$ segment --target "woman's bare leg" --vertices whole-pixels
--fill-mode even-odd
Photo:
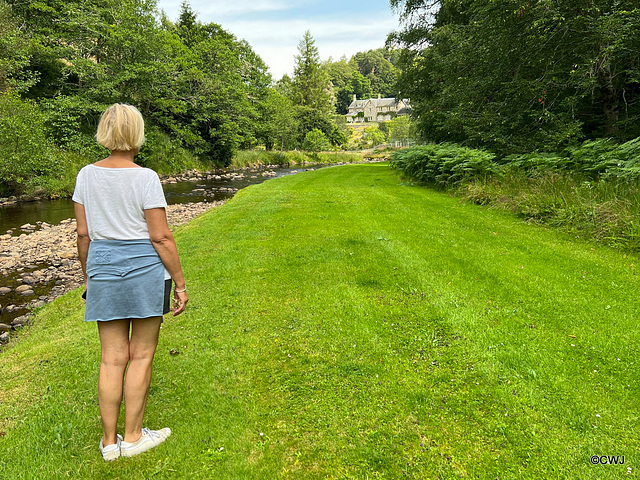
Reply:
[[[161,321],[161,316],[143,319],[136,319],[131,321],[131,337],[129,343],[129,365],[124,384],[125,414],[125,432],[124,441],[132,443],[137,441],[141,436],[142,423],[150,385],[153,359],[157,345]]]
[[[97,322],[101,346],[101,361],[98,386],[98,398],[103,427],[103,445],[105,446],[116,443],[116,430],[123,393],[123,385],[125,370],[129,361],[129,320],[112,320],[114,321]]]

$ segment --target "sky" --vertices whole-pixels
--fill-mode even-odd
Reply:
[[[355,53],[383,47],[388,33],[399,28],[398,16],[391,10],[388,0],[236,0],[190,0],[191,8],[202,23],[217,23],[240,39],[245,39],[268,66],[275,81],[285,74],[292,75],[297,47],[306,30],[310,31],[322,61],[332,58],[335,62],[345,54],[348,60]],[[158,0],[158,8],[164,11],[170,20],[177,21],[179,16],[181,0]]]

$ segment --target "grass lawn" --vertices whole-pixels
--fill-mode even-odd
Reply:
[[[483,479],[601,479],[637,476],[640,466],[638,354],[640,345],[638,296],[640,259],[574,239],[558,231],[527,225],[504,213],[488,210],[427,189],[405,185],[385,163],[327,168],[270,181],[242,190],[227,204],[196,219],[176,232],[191,299],[185,315],[164,319],[145,422],[151,428],[170,426],[174,432],[165,444],[138,457],[105,464],[97,449],[101,433],[96,388],[100,352],[96,327],[82,322],[83,307],[77,291],[40,310],[34,325],[0,356],[0,474],[1,478],[384,479],[478,478]],[[624,455],[624,465],[591,465],[592,455]]]

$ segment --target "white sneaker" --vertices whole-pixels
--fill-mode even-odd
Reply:
[[[107,461],[113,461],[120,457],[121,454],[120,447],[122,440],[122,438],[118,433],[117,438],[117,442],[114,444],[108,445],[105,447],[103,447],[103,439],[100,440],[99,444],[99,448],[104,460]]]
[[[170,427],[155,431],[148,428],[142,428],[142,436],[138,441],[131,443],[122,441],[120,444],[120,454],[124,457],[131,457],[137,455],[163,443],[171,433]]]

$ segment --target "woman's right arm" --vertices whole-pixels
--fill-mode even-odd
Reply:
[[[81,264],[84,280],[85,288],[86,290],[87,280],[86,266],[90,240],[84,205],[74,202],[74,208],[76,220],[77,232],[77,247],[79,260]]]
[[[163,264],[171,276],[175,284],[174,295],[174,307],[173,316],[180,314],[185,308],[188,299],[184,277],[179,258],[176,244],[167,221],[165,208],[152,208],[144,210],[149,232],[150,239]]]

